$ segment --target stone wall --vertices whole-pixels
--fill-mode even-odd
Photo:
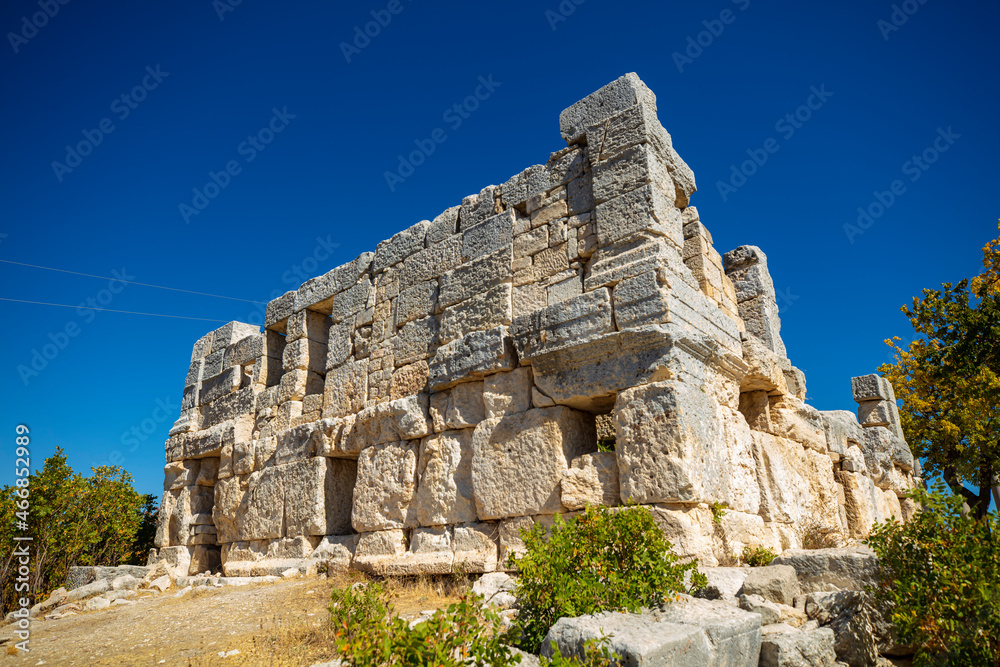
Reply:
[[[649,505],[678,550],[712,566],[752,543],[781,550],[800,546],[804,535],[863,538],[875,520],[907,517],[914,508],[899,496],[920,476],[900,431],[892,388],[876,375],[852,380],[860,421],[849,411],[819,412],[805,403],[805,376],[787,360],[766,255],[747,245],[720,255],[692,205],[696,181],[657,119],[656,98],[635,74],[628,74],[562,112],[559,125],[567,147],[498,186],[489,186],[433,219],[409,227],[361,256],[268,303],[264,329],[234,322],[204,336],[194,345],[180,416],[166,443],[165,488],[156,546],[191,558],[192,573],[221,564],[227,575],[268,574],[318,560],[386,573],[488,572],[502,567],[508,551],[520,547],[519,529],[583,508],[588,503]],[[727,504],[720,521],[712,521],[714,503]],[[598,439],[615,450],[598,452]]]

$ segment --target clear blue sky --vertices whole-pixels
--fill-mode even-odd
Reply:
[[[658,95],[660,118],[699,180],[694,200],[721,253],[743,243],[759,245],[767,254],[782,308],[783,336],[793,362],[807,373],[810,402],[822,409],[853,409],[848,378],[871,371],[889,358],[882,339],[910,331],[898,308],[922,289],[976,273],[983,243],[997,235],[998,18],[997,4],[911,0],[891,31],[892,3],[851,0],[834,3],[747,0],[688,3],[573,1],[557,2],[439,3],[390,2],[168,2],[52,3],[38,30],[23,25],[41,10],[38,0],[11,0],[0,9],[3,147],[0,258],[100,275],[123,271],[131,280],[263,302],[366,251],[382,239],[546,158],[560,148],[559,111],[626,72],[636,71]],[[0,302],[2,363],[0,388],[0,484],[12,481],[14,425],[30,425],[36,465],[61,444],[78,471],[113,458],[131,471],[141,492],[161,493],[164,439],[177,413],[192,343],[216,323]],[[260,321],[260,311],[251,303],[118,284],[77,276],[0,263],[0,297],[76,305],[103,298],[107,308],[220,320]],[[440,127],[447,137],[415,172],[390,190],[384,174]],[[179,208],[232,160],[238,173],[187,223]],[[896,200],[852,243],[844,229],[898,179]],[[476,90],[481,76],[498,86],[466,119],[444,113]],[[363,49],[344,51],[375,11],[386,23]],[[750,156],[768,159],[743,183],[731,175]],[[17,368],[63,344],[26,382]],[[245,142],[273,121],[279,132],[260,150]],[[78,160],[65,149],[96,138],[101,128],[114,128]],[[938,159],[925,170],[907,161],[927,150]],[[805,123],[782,120],[812,101]],[[738,183],[736,191],[720,192],[718,182]]]

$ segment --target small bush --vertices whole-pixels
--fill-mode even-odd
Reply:
[[[769,548],[760,546],[752,547],[748,545],[744,547],[741,557],[742,562],[752,567],[759,567],[768,565],[776,558],[777,554]]]
[[[684,579],[687,572],[692,572],[692,588],[707,586],[704,575],[697,572],[697,561],[682,564],[661,532],[648,508],[634,506],[617,510],[588,507],[584,514],[565,521],[558,515],[547,540],[545,527],[537,525],[521,534],[527,551],[521,556],[512,553],[507,565],[521,571],[516,593],[521,606],[516,623],[520,648],[536,653],[548,629],[561,617],[571,617],[609,610],[637,611],[642,607],[661,603],[668,597],[686,590]]]
[[[714,502],[709,505],[713,516],[713,523],[716,525],[721,525],[724,516],[728,508],[728,504],[724,502]]]
[[[456,667],[460,665],[488,665],[492,667],[507,667],[517,664],[521,659],[509,649],[509,638],[504,631],[501,619],[494,611],[480,607],[478,597],[466,597],[411,628],[407,620],[394,616],[390,596],[380,583],[372,582],[333,591],[330,613],[337,649],[345,665],[356,667],[376,667],[400,665],[433,665],[443,667]]]
[[[916,647],[915,665],[1000,665],[1000,545],[996,544],[1000,521],[994,512],[980,521],[962,512],[964,502],[959,497],[945,494],[940,485],[930,494],[918,488],[909,495],[923,506],[923,510],[905,525],[892,522],[877,525],[867,542],[878,555],[879,575],[874,591],[877,601],[892,607],[890,619],[896,627],[899,643]]]

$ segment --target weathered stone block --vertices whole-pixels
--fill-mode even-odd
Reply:
[[[505,327],[497,327],[491,330],[470,333],[437,349],[430,363],[430,373],[429,390],[440,391],[456,384],[478,378],[494,372],[510,370],[516,366],[517,362],[512,341]]]
[[[683,231],[680,212],[674,205],[672,192],[668,194],[658,185],[647,185],[628,193],[617,197],[597,206],[595,215],[599,245],[604,246],[637,234],[646,233],[667,237],[677,248],[678,252],[682,251],[684,246]]]
[[[532,375],[530,367],[521,367],[508,372],[487,376],[483,384],[483,401],[485,408],[485,418],[501,417],[507,414],[519,413],[528,410],[531,406]]]
[[[396,234],[389,239],[378,244],[371,270],[376,273],[401,262],[408,257],[424,249],[426,234],[432,223],[426,221],[422,221],[405,230]]]
[[[359,412],[364,408],[368,397],[368,370],[369,364],[368,360],[347,363],[338,368],[329,370],[326,376],[324,386],[324,403],[323,416],[333,418],[342,417]]]
[[[486,417],[485,413],[483,391],[483,382],[471,382],[458,385],[448,390],[430,395],[430,414],[434,424],[434,430],[440,432],[450,429],[462,429],[474,427]]]
[[[621,503],[619,485],[619,471],[615,452],[600,452],[592,454],[585,454],[572,460],[569,468],[564,472],[561,483],[561,501],[569,509],[583,509],[586,505],[615,507]]]
[[[444,308],[486,292],[498,285],[510,281],[513,275],[512,264],[513,258],[511,246],[505,246],[497,251],[486,255],[479,256],[460,266],[443,274],[440,279],[440,306]]]
[[[447,431],[430,436],[421,441],[417,475],[419,483],[413,502],[412,514],[419,525],[428,526],[473,522],[477,520],[472,481],[473,431],[468,429]]]
[[[513,229],[515,220],[513,209],[490,217],[468,228],[463,223],[462,261],[467,262],[472,259],[490,254],[512,245],[513,241]]]
[[[536,514],[553,514],[562,511],[560,496],[560,481],[571,460],[585,451],[597,441],[593,420],[582,413],[562,407],[529,410],[523,413],[486,420],[476,427],[473,439],[472,479],[478,516],[484,520]]]
[[[563,138],[570,144],[578,143],[584,136],[589,126],[596,125],[616,114],[643,102],[655,113],[656,107],[656,97],[635,73],[629,73],[597,91],[563,111],[560,115],[560,128]]]
[[[439,334],[440,342],[445,343],[458,339],[470,332],[486,330],[499,326],[508,326],[512,319],[512,283],[504,283],[495,286],[460,303],[446,308],[442,314]]]
[[[416,516],[411,516],[411,504],[417,487],[416,470],[419,445],[411,442],[394,442],[368,447],[361,452],[358,462],[357,477],[351,517],[354,529],[359,532],[386,530],[413,526],[416,522]]]
[[[586,338],[614,331],[610,295],[607,289],[600,289],[563,302],[552,305],[516,320],[511,326],[511,332],[519,357],[523,363],[529,363],[532,358],[579,343]]]

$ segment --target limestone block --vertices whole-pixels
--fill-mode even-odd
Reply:
[[[425,392],[429,378],[429,366],[424,360],[396,369],[393,374],[390,384],[390,400],[396,400],[411,395],[415,395]]]
[[[743,358],[749,367],[740,387],[740,392],[758,391],[777,392],[783,394],[789,393],[787,387],[784,373],[777,355],[756,336],[742,336],[742,342]]]
[[[845,495],[845,508],[850,536],[856,539],[863,539],[867,537],[873,524],[878,520],[876,507],[873,498],[878,491],[869,478],[860,474],[841,471],[835,473],[836,480],[843,486]]]
[[[325,373],[326,368],[327,342],[312,341],[308,337],[290,342],[286,345],[283,354],[283,368],[286,373],[297,369]]]
[[[701,567],[714,567],[719,563],[716,553],[715,526],[711,511],[705,507],[658,504],[651,508],[655,520],[666,539],[674,545],[674,553],[685,556],[693,556],[697,558]]]
[[[513,242],[513,258],[529,257],[549,247],[549,235],[548,226],[541,226],[515,235]]]
[[[742,588],[744,594],[754,594],[776,603],[792,606],[795,597],[801,593],[795,569],[788,565],[771,565],[751,568]]]
[[[258,358],[270,354],[268,338],[267,333],[262,333],[245,337],[235,343],[231,348],[226,349],[231,350],[224,359],[224,365],[229,366],[243,366],[251,363]]]
[[[841,466],[844,471],[851,472],[855,472],[867,475],[867,467],[864,454],[861,448],[858,445],[852,444],[848,447],[846,454],[841,461]]]
[[[597,439],[592,420],[582,413],[563,407],[528,410],[523,413],[483,421],[474,431],[473,441],[472,478],[478,517],[485,520],[537,514],[553,514],[561,511],[560,481],[571,460],[593,446]]]
[[[497,213],[496,199],[501,190],[497,186],[491,185],[482,189],[479,193],[463,198],[461,209],[459,215],[459,229],[464,230],[481,223]]]
[[[350,510],[357,474],[357,463],[351,460],[316,457],[285,466],[284,477],[284,515],[285,533],[289,538],[301,535],[310,536],[339,535],[351,532],[351,517]]]
[[[339,368],[329,370],[326,376],[324,384],[324,402],[323,417],[337,418],[360,412],[365,406],[368,396],[369,364],[367,360],[346,363]]]
[[[217,376],[224,370],[223,363],[224,362],[225,350],[223,349],[209,354],[204,360],[202,368],[202,380],[206,380]]]
[[[541,655],[551,658],[554,644],[563,656],[584,658],[584,643],[589,640],[597,641],[603,636],[611,637],[608,648],[622,657],[621,663],[626,665],[679,666],[725,665],[735,667],[757,667],[760,655],[761,637],[761,615],[744,611],[726,602],[702,600],[685,596],[660,610],[636,614],[609,612],[573,617],[561,617],[552,627],[542,642]]]
[[[745,325],[748,332],[758,337],[773,351],[780,357],[786,357],[787,353],[780,335],[780,321],[777,304],[763,296],[743,302],[738,305],[739,315]]]
[[[680,276],[689,275],[694,289],[698,286],[693,276],[684,264],[676,247],[664,237],[650,234],[641,234],[598,248],[588,264],[584,280],[584,290],[589,292],[601,287],[612,286],[623,280],[666,267],[674,274]]]
[[[770,416],[770,404],[767,391],[758,390],[756,391],[747,391],[740,394],[739,401],[739,411],[744,417],[751,429],[766,432],[772,432],[772,426]]]
[[[788,363],[788,367],[783,368],[784,375],[789,394],[801,400],[805,400],[806,396],[806,380],[804,372]]]
[[[486,331],[470,333],[437,349],[430,363],[430,373],[429,390],[439,391],[459,383],[483,377],[489,373],[513,369],[517,363],[512,342],[505,326]]]
[[[384,574],[388,566],[397,558],[406,553],[407,549],[406,538],[403,529],[396,529],[383,531],[362,533],[358,538],[354,559],[354,565],[359,571],[377,574]]]
[[[212,352],[212,345],[214,334],[214,332],[209,332],[197,340],[193,346],[190,361],[193,362],[199,359],[202,359]]]
[[[276,539],[282,537],[284,532],[284,468],[272,467],[251,474],[248,479],[246,494],[237,517],[238,539],[242,541],[251,540]]]
[[[438,281],[431,280],[420,283],[400,292],[399,296],[396,302],[395,325],[398,329],[409,322],[433,315],[438,306]]]
[[[168,463],[164,468],[164,491],[173,490],[178,490],[186,486],[193,485],[197,477],[201,462],[196,460],[187,460]]]
[[[531,393],[533,385],[532,374],[530,367],[520,367],[511,371],[494,374],[486,377],[483,384],[483,392],[482,397],[485,410],[484,418],[502,417],[506,414],[511,414],[523,412],[531,408]]]
[[[212,511],[213,523],[216,527],[218,541],[223,544],[236,541],[239,535],[238,524],[239,511],[244,500],[246,489],[244,485],[246,480],[245,476],[240,476],[219,480],[214,489],[214,501]]]
[[[718,533],[721,538],[722,546],[721,550],[717,548],[720,559],[741,556],[745,547],[771,547],[771,537],[765,527],[765,523],[759,515],[736,511],[726,510],[718,522]]]
[[[463,239],[463,234],[455,234],[446,239],[427,247],[404,260],[398,268],[399,290],[404,290],[416,284],[437,278],[446,272],[460,265],[463,261],[462,253]]]
[[[891,479],[893,470],[892,453],[895,446],[895,437],[888,428],[879,426],[864,429],[864,439],[860,446],[864,455],[865,465],[868,474],[875,485],[883,489],[891,488]]]
[[[203,381],[199,395],[199,403],[204,405],[224,396],[233,391],[239,388],[242,377],[242,373],[240,367],[226,369],[215,377]]]
[[[733,511],[758,514],[760,506],[760,490],[757,474],[757,465],[754,456],[754,445],[750,427],[740,413],[725,407],[720,407],[727,458],[726,477],[726,488],[724,500]]]
[[[429,247],[450,237],[458,232],[458,220],[461,206],[454,206],[444,211],[435,218],[427,228],[425,241],[425,245]]]
[[[432,356],[439,344],[439,325],[436,317],[432,316],[406,323],[398,332],[393,341],[393,348],[396,365],[404,365],[426,359]]]
[[[374,305],[374,286],[368,277],[362,277],[359,282],[348,289],[335,295],[332,300],[330,318],[333,324],[349,320],[361,312]],[[320,337],[325,332],[320,331]]]
[[[427,221],[422,221],[382,242],[377,245],[374,259],[371,270],[376,273],[401,262],[408,257],[424,248],[427,231],[431,224]]]
[[[434,430],[440,432],[450,429],[462,429],[474,427],[486,417],[483,396],[483,382],[470,382],[458,385],[448,390],[430,395],[430,414],[434,424]]]
[[[821,533],[830,533],[841,532],[842,528],[838,508],[840,504],[838,489],[834,478],[833,469],[830,458],[826,455],[812,450],[804,450],[810,500],[807,512],[807,529]]]
[[[386,559],[381,573],[391,576],[405,576],[439,574],[448,574],[452,572],[454,557],[452,546],[452,532],[449,527],[439,526],[426,528],[417,528],[412,531],[408,551],[391,559]]]
[[[737,268],[727,269],[726,274],[732,282],[735,290],[738,303],[759,297],[765,297],[771,300],[776,300],[774,285],[766,265],[766,258],[761,251],[757,263],[743,265]]]
[[[823,420],[827,443],[827,447],[830,452],[842,457],[846,456],[848,448],[854,445],[860,445],[863,440],[862,428],[852,412],[840,410],[838,411],[821,411],[820,414]]]
[[[398,441],[417,439],[428,435],[433,427],[428,413],[429,403],[428,396],[423,394],[378,404],[366,408],[357,414],[356,420],[350,433],[344,435],[345,447],[351,451],[359,451],[368,446]]]
[[[576,344],[589,337],[612,332],[613,328],[610,292],[606,289],[600,289],[566,301],[552,305],[516,320],[511,326],[511,335],[522,363],[528,363],[534,357]]]
[[[518,318],[532,313],[548,305],[548,300],[547,289],[541,284],[530,283],[513,289],[512,296],[512,317]]]
[[[855,401],[859,403],[870,401],[878,401],[895,400],[894,394],[888,381],[884,378],[876,374],[865,375],[851,378],[852,395]]]
[[[825,426],[821,415],[818,410],[791,396],[776,396],[770,398],[770,418],[774,435],[792,440],[823,454],[827,453]]]
[[[809,492],[809,472],[805,451],[801,445],[793,441],[757,431],[752,431],[758,482],[761,494],[760,505],[760,514],[766,522],[799,523],[806,514],[810,503]]]
[[[393,442],[369,447],[362,450],[358,462],[357,479],[351,517],[354,530],[361,532],[408,527],[415,525],[416,519],[411,503],[416,492],[416,469],[419,443],[409,442]]]
[[[197,476],[194,483],[198,486],[210,487],[214,486],[218,477],[220,460],[217,458],[207,458],[201,460]]]
[[[893,423],[894,419],[893,411],[894,405],[888,401],[877,400],[875,401],[866,401],[859,403],[858,412],[858,420],[863,427],[882,426],[889,426]]]
[[[497,251],[477,257],[442,275],[440,279],[440,307],[444,308],[486,292],[500,284],[510,282],[513,275],[512,263],[513,259],[512,247],[505,246]]]
[[[597,125],[614,115],[643,102],[655,115],[656,105],[656,97],[635,73],[629,73],[604,87],[563,111],[560,115],[560,130],[568,145],[578,143],[584,136],[589,126]]]
[[[296,291],[292,290],[271,301],[267,305],[264,320],[264,325],[266,329],[277,331],[281,333],[285,333],[288,318],[293,314],[295,308],[296,298]]]
[[[310,379],[308,370],[294,369],[284,373],[279,386],[278,399],[279,404],[291,401],[301,401],[307,393],[307,384]]]
[[[439,334],[440,342],[445,343],[459,339],[468,332],[485,330],[510,324],[512,319],[512,283],[502,283],[455,305],[445,308],[442,314]]]
[[[508,568],[510,557],[523,555],[526,550],[522,537],[522,531],[530,530],[535,524],[531,517],[524,516],[500,521],[497,525],[499,548],[499,564],[502,569]]]
[[[531,226],[534,227],[549,225],[554,221],[569,216],[568,204],[565,198],[562,197],[553,201],[548,201],[544,204],[531,212]],[[529,205],[529,211],[532,206]]]
[[[618,463],[614,452],[598,452],[577,457],[572,460],[569,468],[563,474],[561,485],[561,498],[563,505],[570,509],[582,509],[588,505],[613,507],[620,504],[619,478]]]
[[[513,209],[488,218],[468,228],[463,223],[462,260],[466,262],[472,259],[493,253],[513,244],[513,229],[515,220]]]
[[[620,392],[614,408],[617,436],[616,449],[619,463],[622,499],[644,504],[660,502],[713,502],[722,500],[725,489],[727,454],[725,447],[717,446],[723,437],[723,428],[716,404],[700,388],[674,381],[668,381],[630,388]]]
[[[473,495],[472,474],[472,430],[465,429],[447,431],[430,436],[421,441],[417,476],[419,481],[411,512],[420,526],[428,526],[474,522],[477,518]]]
[[[329,318],[322,313],[312,310],[301,310],[289,317],[286,330],[286,344],[302,338],[309,338],[319,342],[326,343],[328,339],[328,333],[331,323]]]
[[[452,546],[455,566],[468,573],[487,573],[494,572],[498,565],[498,529],[496,524],[486,523],[472,523],[454,527]]]
[[[325,370],[329,370],[340,366],[351,358],[354,351],[353,339],[355,328],[353,322],[343,322],[330,327],[328,342],[325,350],[316,349],[316,354],[325,354]],[[314,351],[310,348],[310,360]]]
[[[595,216],[599,246],[605,246],[627,237],[642,233],[648,233],[665,237],[669,240],[681,251],[684,245],[682,224],[680,212],[674,205],[673,192],[667,192],[658,184],[645,186],[617,197],[597,206]]]
[[[665,192],[673,194],[674,186],[666,165],[659,157],[655,149],[650,144],[640,144],[622,152],[618,155],[593,164],[593,189],[595,203],[601,204],[620,195],[650,184],[658,186]]]
[[[213,331],[211,350],[212,353],[218,352],[246,337],[260,333],[260,328],[255,325],[232,321]]]
[[[583,292],[582,276],[578,275],[571,275],[573,276],[559,282],[553,283],[547,288],[547,304],[550,305],[562,302],[581,295]]]
[[[354,286],[364,274],[370,271],[375,254],[366,251],[350,262],[335,268],[323,275],[312,279],[304,283],[299,289],[296,296],[295,311],[301,311],[306,308],[329,314],[334,296],[347,290]]]

